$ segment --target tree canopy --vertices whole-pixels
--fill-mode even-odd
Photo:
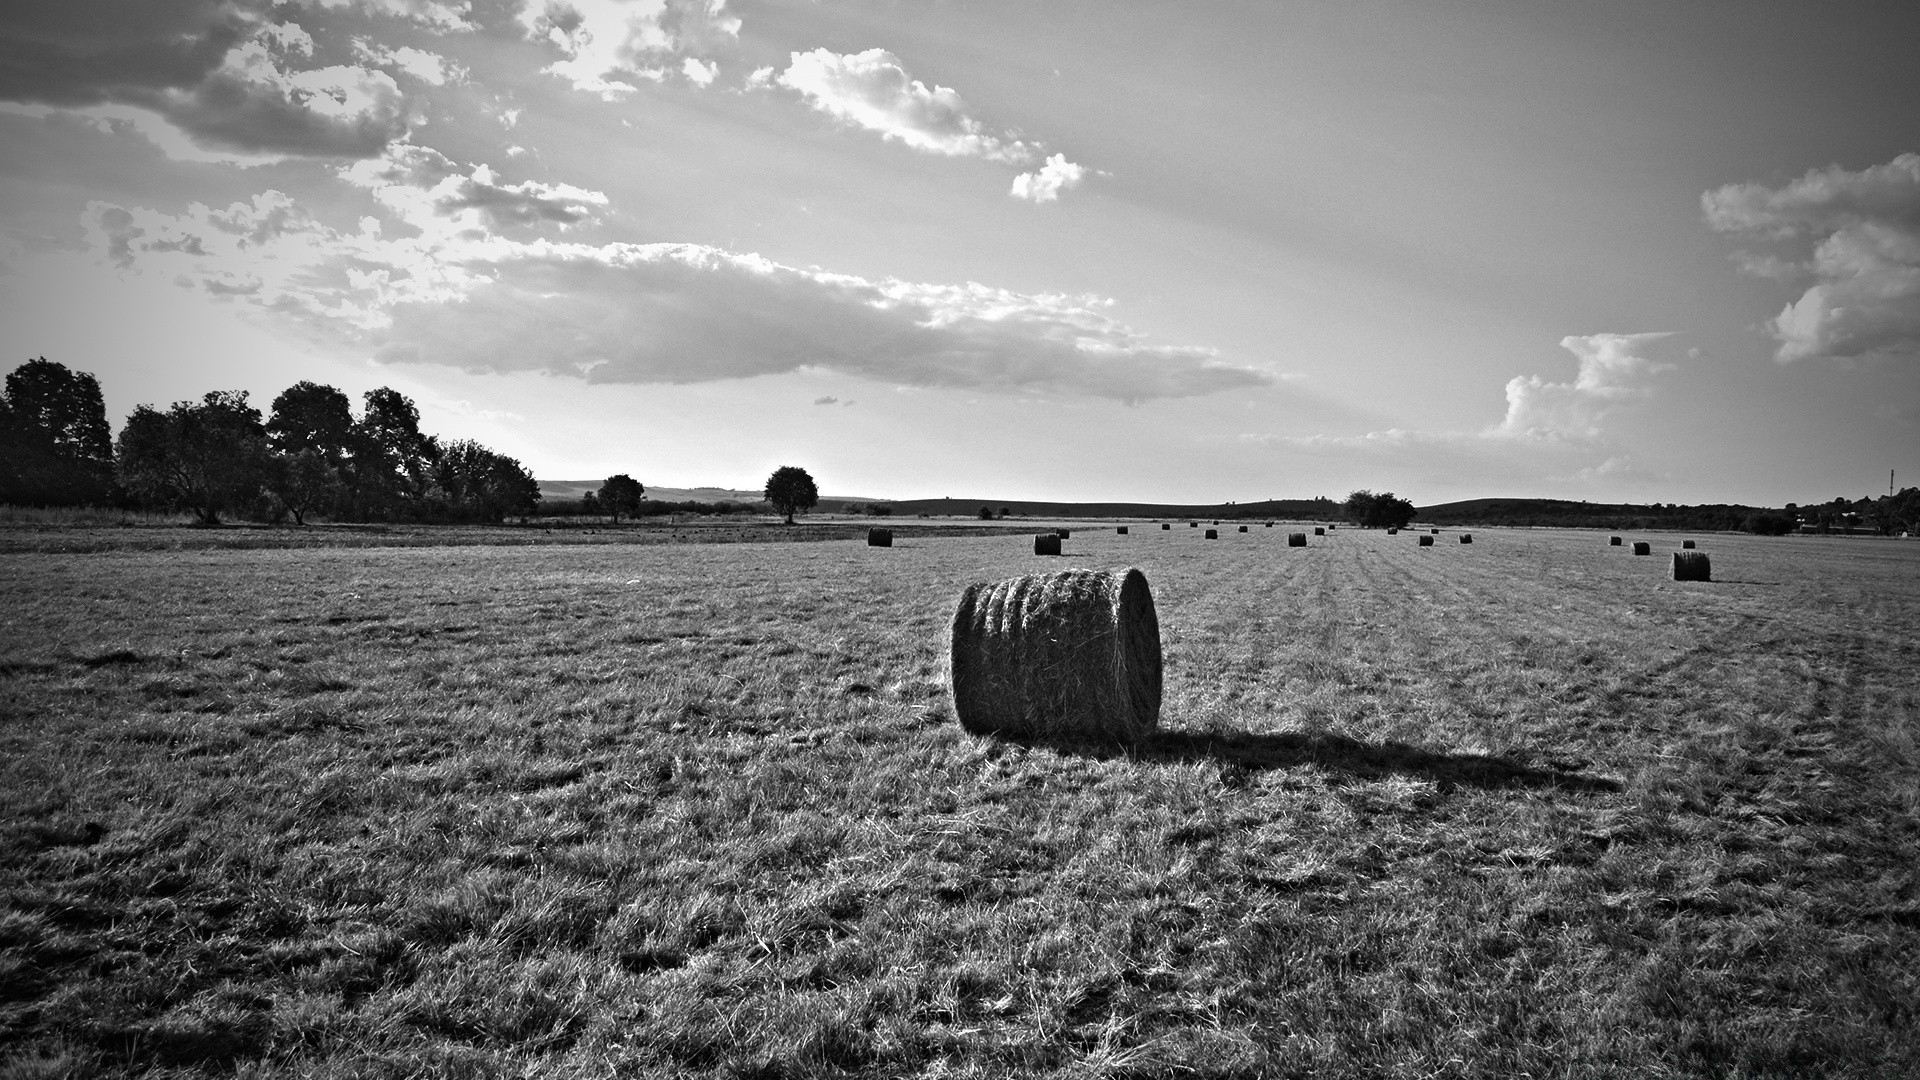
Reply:
[[[204,524],[218,524],[221,512],[243,502],[260,491],[268,480],[269,460],[266,432],[259,411],[248,404],[246,391],[209,391],[200,402],[179,401],[163,414],[147,405],[138,406],[121,432],[115,449],[120,478],[129,490],[148,499],[193,510]]]
[[[819,496],[814,479],[802,467],[784,466],[775,470],[766,482],[764,496],[769,504],[778,512],[784,515],[787,523],[792,524],[795,513],[811,509],[818,504]]]
[[[1376,494],[1362,488],[1350,494],[1345,503],[1345,509],[1349,520],[1364,527],[1391,528],[1405,527],[1412,519],[1415,513],[1415,506],[1410,501],[1398,498],[1390,492]]]
[[[596,500],[599,508],[610,514],[617,523],[622,512],[632,517],[639,514],[645,486],[627,474],[616,474],[607,478],[598,490]]]
[[[107,501],[112,489],[112,440],[98,381],[89,373],[77,373],[43,357],[26,362],[6,376],[4,394],[0,396],[0,501],[44,505],[69,505]]]

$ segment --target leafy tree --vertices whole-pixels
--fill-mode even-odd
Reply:
[[[308,447],[293,453],[272,456],[268,471],[267,486],[283,507],[293,515],[296,524],[305,526],[305,514],[330,506],[338,499],[341,489],[339,470],[329,463],[320,450]]]
[[[434,481],[433,467],[441,452],[438,441],[420,431],[418,409],[410,398],[384,386],[364,394],[364,414],[354,426],[350,441],[351,461],[347,472],[349,495],[357,515],[390,515],[407,507],[417,513]]]
[[[1393,528],[1404,528],[1413,518],[1416,509],[1410,501],[1398,498],[1389,492],[1376,494],[1364,489],[1351,493],[1345,503],[1345,510],[1349,520],[1364,527]]]
[[[589,516],[597,516],[600,512],[600,504],[596,492],[589,491],[583,494],[580,504],[582,512]]]
[[[333,387],[302,380],[280,394],[273,401],[266,427],[270,445],[278,452],[291,455],[307,450],[315,451],[330,465],[341,466],[351,452],[355,424],[348,395]]]
[[[792,524],[795,513],[811,509],[818,504],[819,498],[817,487],[812,477],[802,467],[784,466],[775,470],[766,482],[764,496],[767,502],[779,513],[785,515],[786,524]]]
[[[458,440],[439,450],[431,466],[434,485],[449,502],[454,513],[463,518],[499,521],[509,514],[531,514],[540,496],[537,482],[518,461],[489,449],[471,440]]]
[[[992,520],[994,517],[994,512],[991,507],[982,505],[977,513],[980,520]]]
[[[640,511],[641,501],[644,494],[644,486],[626,474],[616,474],[604,480],[597,494],[597,500],[603,511],[610,514],[616,525],[622,512],[636,517]]]
[[[268,477],[269,457],[265,430],[259,411],[248,404],[246,391],[207,393],[200,402],[178,401],[165,414],[143,404],[130,415],[116,443],[116,466],[122,483],[131,491],[153,501],[188,507],[206,524],[219,524],[219,513],[258,494]]]
[[[113,474],[111,435],[98,382],[91,373],[77,373],[44,357],[26,362],[6,376],[4,395],[0,395],[0,501],[58,505],[104,502],[110,497]]]

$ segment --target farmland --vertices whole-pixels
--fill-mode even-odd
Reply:
[[[128,1071],[170,1075],[1299,1076],[1915,1075],[1920,1066],[1920,544],[1706,534],[1715,582],[1670,581],[1664,536],[1640,559],[1586,531],[1474,530],[1474,545],[1343,529],[1289,550],[1284,526],[1205,541],[1182,523],[1120,535],[1078,522],[1062,559],[1033,557],[1026,536],[912,535],[883,550],[855,542],[237,547],[223,550],[7,549],[0,569],[0,1072],[21,1077]],[[1161,735],[1132,750],[980,740],[958,731],[943,684],[945,624],[964,584],[1050,568],[1140,566],[1157,599],[1166,663]]]

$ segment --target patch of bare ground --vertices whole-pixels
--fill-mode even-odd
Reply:
[[[1023,537],[904,536],[889,550],[851,541],[802,544],[297,547],[0,556],[0,1075],[408,1076],[1476,1076],[1911,1075],[1920,1072],[1920,764],[1914,708],[1920,669],[1920,545],[1811,538],[1704,540],[1720,582],[1682,583],[1591,533],[1478,530],[1470,548],[1344,528],[1299,550],[1265,529],[1208,543],[1186,532],[1076,533],[1064,560],[1033,557]],[[1071,565],[1143,567],[1156,591],[1168,665],[1162,734],[1132,749],[974,739],[957,730],[942,683],[944,627],[964,583]]]

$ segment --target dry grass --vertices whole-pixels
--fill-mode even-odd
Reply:
[[[12,1075],[490,1076],[1469,1076],[1914,1075],[1920,976],[1920,545],[1835,538],[1715,539],[1720,583],[1677,585],[1654,562],[1604,557],[1591,534],[1492,530],[1446,561],[1352,530],[1282,560],[1254,546],[1089,535],[1084,564],[1143,566],[1156,590],[1166,659],[1162,733],[1137,751],[979,740],[957,730],[940,679],[946,619],[962,585],[1058,565],[1026,554],[1025,536],[923,540],[869,560],[858,543],[303,549],[0,555],[0,1068]]]

